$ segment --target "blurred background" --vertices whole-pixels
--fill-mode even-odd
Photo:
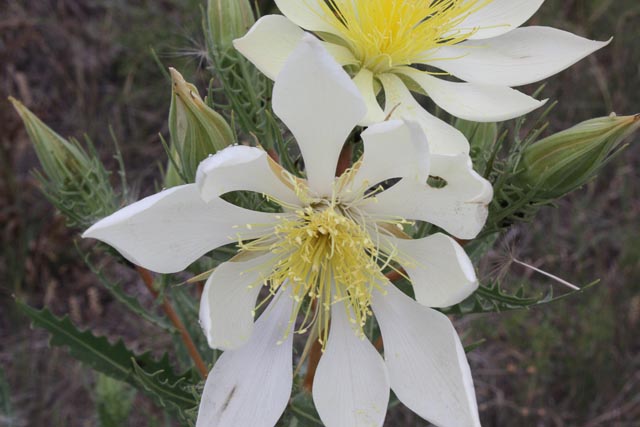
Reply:
[[[73,321],[109,337],[123,337],[131,348],[167,349],[174,344],[162,332],[128,314],[102,287],[82,261],[73,242],[78,239],[78,230],[68,230],[39,191],[31,172],[38,162],[19,118],[6,98],[12,94],[61,135],[81,138],[86,133],[96,143],[107,165],[115,167],[111,131],[120,144],[130,181],[136,183],[139,197],[153,193],[165,155],[158,133],[167,134],[167,118],[171,89],[162,67],[174,66],[204,92],[211,74],[203,69],[205,51],[201,26],[202,0],[52,0],[22,1],[0,0],[0,257],[0,426],[98,426],[101,407],[109,399],[121,402],[123,411],[130,411],[128,426],[175,426],[145,397],[107,382],[58,348],[48,348],[48,333],[32,328],[13,306],[13,295],[36,307],[49,306],[56,315],[69,314]],[[457,325],[466,343],[485,338],[487,342],[469,354],[484,426],[605,426],[640,427],[640,177],[640,136],[621,155],[608,165],[599,178],[539,214],[535,223],[513,229],[491,255],[495,262],[480,271],[481,277],[499,264],[507,278],[542,292],[556,284],[528,269],[508,264],[510,254],[579,286],[601,279],[601,283],[577,296],[535,309],[504,314],[465,317]],[[559,101],[548,132],[556,132],[584,120],[614,112],[624,116],[640,112],[640,3],[636,0],[547,0],[530,24],[553,26],[593,39],[615,38],[610,46],[550,80],[542,95]],[[400,405],[389,412],[386,427],[427,425]],[[153,304],[142,284],[123,270],[122,279],[127,291],[147,304]],[[262,11],[272,10],[271,1],[260,1]]]

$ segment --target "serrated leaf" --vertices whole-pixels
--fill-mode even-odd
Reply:
[[[461,303],[445,309],[439,309],[446,314],[463,314],[501,312],[522,309],[526,309],[557,301],[574,295],[583,292],[598,283],[600,281],[595,281],[587,285],[576,291],[570,291],[558,296],[554,296],[552,287],[545,292],[527,296],[526,289],[522,286],[513,294],[503,290],[498,284],[493,284],[488,286],[480,285],[476,292]]]
[[[188,383],[186,377],[181,377],[173,382],[166,376],[163,370],[155,371],[147,371],[140,366],[134,357],[130,360],[134,370],[134,381],[153,398],[158,404],[167,409],[178,414],[181,420],[187,420],[191,418],[188,411],[193,409],[197,406],[198,402],[193,393],[188,389],[194,389],[194,385]]]
[[[128,349],[121,339],[111,344],[106,337],[96,336],[90,331],[82,331],[76,328],[67,316],[59,318],[46,309],[38,310],[16,300],[19,309],[29,317],[34,325],[45,329],[51,334],[50,345],[62,347],[67,347],[72,357],[98,371],[115,379],[126,382],[148,394],[162,404],[161,399],[141,384],[138,369],[144,372],[151,372],[161,384],[164,383],[173,385],[180,384],[184,387],[193,386],[197,383],[190,371],[182,375],[177,375],[170,364],[167,353],[161,360],[155,360],[149,352],[137,355]],[[196,401],[191,395],[191,399],[176,399],[176,405],[181,404],[185,406],[181,409],[187,410],[197,405]]]

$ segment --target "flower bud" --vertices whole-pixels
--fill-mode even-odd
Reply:
[[[498,138],[498,127],[496,123],[486,122],[488,123],[482,123],[469,121],[458,118],[455,122],[455,126],[466,138],[469,142],[470,146],[470,153],[475,169],[483,172],[487,165],[487,162],[494,149],[494,145]]]
[[[209,36],[212,47],[219,51],[223,51],[232,47],[232,41],[237,38],[242,37],[249,29],[254,24],[255,20],[249,0],[209,0],[207,10]]]
[[[169,127],[172,145],[170,154],[174,161],[170,163],[167,172],[167,186],[176,185],[176,176],[181,174],[188,182],[193,182],[198,164],[208,156],[234,143],[234,133],[224,118],[212,109],[203,101],[194,85],[187,83],[179,72],[171,68],[173,92],[169,116]],[[175,166],[180,167],[180,173],[176,173]]]
[[[581,186],[594,176],[611,157],[618,152],[622,141],[640,127],[640,115],[619,117],[613,114],[611,116],[592,119],[581,123],[571,128],[543,139],[531,145],[524,150],[518,176],[519,184],[529,188],[535,189],[537,196],[541,199],[551,199],[559,197]]]
[[[96,220],[110,214],[116,210],[119,205],[119,201],[109,181],[109,174],[93,150],[88,154],[76,140],[68,141],[52,130],[18,100],[10,97],[10,101],[22,119],[42,167],[42,171],[35,174],[43,187],[43,193],[66,218],[69,225],[82,227],[90,225]]]
[[[39,160],[46,176],[51,180],[61,182],[88,168],[87,160],[78,148],[53,131],[19,101],[12,97],[8,97],[11,102],[23,121],[23,122],[36,151]]]
[[[496,123],[489,122],[485,123],[473,122],[457,118],[454,126],[466,137],[470,144],[471,150],[482,152],[490,151],[498,136],[498,127]]]

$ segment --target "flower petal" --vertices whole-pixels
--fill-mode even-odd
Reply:
[[[417,301],[428,307],[449,307],[462,301],[477,289],[478,283],[472,263],[462,247],[452,238],[441,233],[437,233],[421,239],[400,239],[389,237],[399,251],[402,265],[411,279]]]
[[[367,114],[361,122],[361,126],[368,126],[375,123],[382,122],[385,118],[385,114],[378,102],[376,96],[377,96],[374,84],[374,76],[372,72],[365,68],[361,68],[357,75],[353,79],[353,80],[363,97],[367,107]]]
[[[515,30],[506,35],[486,40],[478,41],[469,40],[458,45],[440,48],[434,55],[441,60],[430,60],[429,64],[439,68],[461,79],[472,83],[511,86],[517,86],[537,82],[553,75],[569,67],[599,49],[609,44],[611,40],[604,42],[588,40],[565,31],[547,27],[523,27]]]
[[[210,250],[237,240],[240,236],[247,239],[255,238],[271,231],[269,225],[277,221],[277,215],[257,212],[241,208],[217,198],[207,203],[203,201],[195,184],[188,184],[163,191],[132,204],[97,222],[84,233],[82,237],[99,239],[113,247],[132,263],[160,273],[173,273],[182,270]],[[245,228],[246,224],[261,224],[266,227]]]
[[[451,234],[461,239],[471,239],[477,236],[485,224],[488,213],[488,205],[492,198],[493,192],[490,183],[480,176],[473,170],[470,159],[467,155],[461,154],[457,156],[445,156],[435,155],[431,156],[431,176],[442,178],[447,184],[441,188],[435,188],[415,179],[405,178],[389,189],[378,194],[367,203],[365,208],[368,213],[394,218],[401,217],[406,219],[423,220],[442,228]]]
[[[358,61],[351,51],[347,48],[341,45],[325,41],[321,41],[321,44],[340,65],[344,66],[349,65],[353,65],[358,63]]]
[[[287,59],[304,35],[304,31],[285,17],[278,15],[268,15],[259,19],[252,27],[246,35],[233,41],[234,47],[248,59],[262,72],[268,77],[274,81]]]
[[[414,121],[421,125],[427,137],[431,153],[438,154],[446,154],[455,155],[461,153],[469,153],[469,143],[462,133],[450,125],[428,113],[413,97],[402,80],[398,76],[391,74],[383,74],[378,76],[383,85],[385,93],[385,113],[392,118],[397,118]]]
[[[372,300],[372,308],[380,326],[384,344],[384,351],[391,387],[402,403],[423,418],[440,427],[479,427],[480,425],[472,377],[465,353],[458,336],[449,319],[441,313],[420,305],[389,284],[385,295],[375,291]]]
[[[353,179],[352,188],[356,190],[375,185],[392,178],[402,178],[410,175],[421,181],[426,181],[429,175],[429,147],[424,132],[416,123],[397,120],[391,120],[372,125],[361,134],[364,145],[364,151],[361,162]]]
[[[325,8],[321,7],[320,2],[314,0],[310,1],[290,0],[276,0],[275,2],[279,10],[288,18],[300,27],[310,31],[321,31],[331,33],[336,35],[340,34],[331,23],[336,21],[335,17],[326,15]]]
[[[389,381],[384,361],[378,352],[367,339],[358,337],[349,322],[345,306],[341,303],[335,303],[332,307],[331,327],[327,347],[319,362],[313,383],[313,400],[324,425],[328,427],[369,427],[382,426],[386,414],[389,397]]]
[[[288,57],[294,50],[305,34],[301,28],[285,17],[280,15],[266,15],[258,20],[252,27],[246,35],[241,38],[234,40],[234,47],[239,51],[270,79],[275,80],[282,69]],[[358,61],[351,51],[345,47],[337,44],[326,42],[320,42],[339,63],[344,66],[354,64]]]
[[[196,176],[196,183],[203,199],[207,202],[225,193],[240,190],[258,192],[280,201],[299,206],[299,200],[293,189],[288,186],[283,182],[284,172],[280,166],[271,160],[265,151],[256,147],[236,145],[224,149],[206,159],[199,165]]]
[[[526,22],[540,7],[544,2],[544,0],[492,0],[487,5],[483,6],[476,12],[472,14],[457,27],[463,31],[478,27],[478,31],[470,38],[478,40],[494,37],[510,32]]]
[[[269,253],[246,261],[231,261],[223,263],[215,269],[206,282],[200,303],[200,324],[211,348],[226,350],[238,348],[246,342],[252,334],[254,323],[254,311],[258,295],[275,262],[274,255]]]
[[[539,101],[518,91],[505,86],[452,82],[433,77],[427,73],[413,68],[405,67],[398,71],[415,81],[433,99],[436,104],[452,115],[467,120],[479,122],[490,122],[503,121],[524,115],[544,105],[547,100]]]
[[[292,309],[292,300],[290,296],[280,291],[272,302],[256,323],[255,330],[248,343],[238,349],[226,351],[219,359],[207,378],[199,409],[196,427],[236,427],[240,426],[263,427],[274,427],[287,405],[291,392],[293,378],[292,367],[292,332],[281,342],[288,327]]]
[[[479,203],[488,203],[492,200],[493,192],[491,184],[474,170],[469,156],[462,155],[454,156],[448,156],[434,155],[431,160],[432,164],[430,172],[430,176],[439,177],[445,180],[447,184],[444,188],[439,188],[435,190],[448,190],[442,194],[450,194],[452,197],[456,195],[467,200]]]
[[[275,82],[273,93],[273,110],[289,128],[297,140],[305,162],[306,172],[310,188],[321,195],[331,195],[338,157],[347,137],[354,127],[366,115],[366,106],[356,86],[344,71],[313,36],[306,35],[288,60]]]

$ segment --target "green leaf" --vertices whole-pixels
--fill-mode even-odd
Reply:
[[[233,48],[220,49],[211,38],[208,29],[213,23],[205,23],[206,42],[211,69],[215,74],[217,84],[215,89],[212,85],[207,100],[213,108],[214,92],[223,92],[227,101],[226,105],[218,104],[214,107],[224,109],[240,132],[241,136],[251,140],[256,139],[261,145],[267,149],[277,148],[282,138],[281,131],[277,121],[273,119],[270,100],[273,83],[241,54]]]
[[[94,273],[101,283],[111,294],[115,299],[121,303],[128,309],[137,316],[162,329],[170,333],[175,333],[176,331],[174,327],[162,317],[155,315],[142,306],[137,299],[127,294],[118,283],[114,283],[109,280],[100,269],[91,262],[88,254],[83,254],[78,246],[78,250],[88,268]]]
[[[89,331],[81,331],[75,327],[68,317],[58,318],[45,308],[41,310],[35,309],[20,301],[16,301],[19,309],[29,317],[35,326],[44,328],[51,334],[50,345],[68,348],[72,357],[89,366],[93,369],[110,377],[130,384],[146,393],[160,404],[178,412],[189,410],[197,405],[197,401],[187,389],[194,386],[198,382],[190,372],[180,375],[175,374],[166,353],[159,361],[154,359],[149,352],[138,355],[127,349],[121,339],[112,344],[104,337],[95,336]],[[148,378],[141,377],[141,373],[153,373],[156,383],[161,386],[165,384],[171,389],[168,393],[179,397],[172,401],[174,405],[170,407],[166,405],[168,394],[158,394],[156,389],[148,386]],[[178,395],[177,390],[178,385],[182,392]]]
[[[189,383],[186,377],[181,377],[173,381],[166,376],[164,370],[153,371],[143,369],[135,358],[131,358],[131,363],[134,369],[135,375],[135,382],[155,400],[158,404],[172,412],[177,414],[182,421],[194,421],[195,413],[195,409],[198,403],[195,395],[195,386]]]
[[[502,289],[499,283],[495,283],[488,286],[480,285],[476,292],[460,304],[444,309],[439,310],[447,314],[463,314],[499,312],[530,308],[557,301],[585,291],[600,281],[595,281],[587,285],[576,291],[571,291],[555,297],[551,287],[545,292],[539,293],[535,295],[527,295],[524,287],[520,287],[514,294]]]
[[[521,117],[506,126],[505,130],[499,129],[494,143],[485,149],[473,150],[474,165],[492,184],[494,191],[494,196],[489,209],[489,215],[485,226],[478,238],[489,236],[509,227],[514,223],[527,222],[531,221],[540,208],[553,202],[553,199],[542,199],[538,197],[535,189],[525,188],[514,184],[514,180],[521,168],[523,152],[545,131],[548,126],[547,118],[557,103],[551,103],[546,109],[541,112]],[[488,135],[493,136],[492,129]]]

